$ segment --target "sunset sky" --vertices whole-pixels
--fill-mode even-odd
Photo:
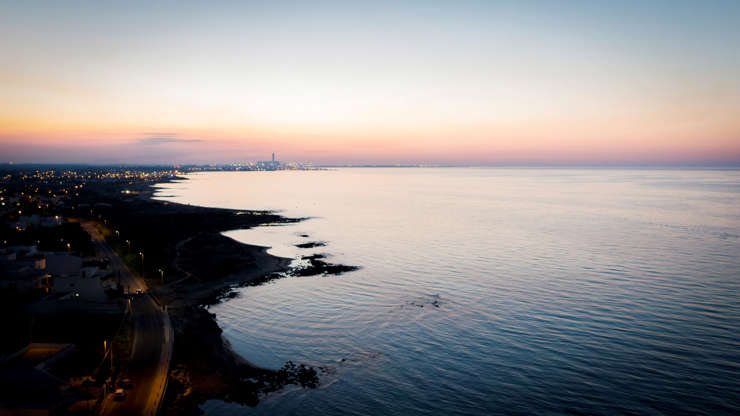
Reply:
[[[329,163],[558,164],[740,164],[740,1],[645,2],[554,1],[226,2],[79,2],[7,2],[0,4],[0,162],[167,163],[228,163],[267,159],[274,150],[281,160]]]

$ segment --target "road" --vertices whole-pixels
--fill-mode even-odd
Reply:
[[[101,415],[156,415],[166,387],[172,350],[173,334],[168,315],[149,295],[137,295],[132,302],[132,315],[134,322],[134,340],[130,363],[123,376],[131,379],[133,387],[127,391],[127,395],[124,400],[115,401],[110,394],[103,402]],[[93,243],[100,256],[109,258],[112,270],[120,275],[121,284],[129,289],[129,293],[136,293],[137,288],[147,292],[147,284],[129,270],[123,261],[111,248],[95,226],[94,222],[82,221],[81,225],[91,235]]]

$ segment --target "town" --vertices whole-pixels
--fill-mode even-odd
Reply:
[[[183,173],[203,171],[308,169],[275,161],[244,165],[157,167],[118,167],[5,165],[0,173],[0,310],[4,334],[0,349],[0,388],[4,389],[0,412],[44,414],[154,414],[160,411],[168,384],[185,385],[192,380],[169,381],[176,331],[188,333],[188,317],[202,316],[208,323],[210,318],[194,306],[230,283],[220,279],[251,267],[255,259],[235,243],[220,236],[217,232],[281,219],[271,214],[238,215],[231,211],[168,204],[150,199],[154,184],[179,179]],[[189,347],[196,359],[205,359],[194,342],[183,342],[179,359],[187,361]],[[189,263],[181,251],[204,252],[215,246],[218,252]]]
[[[4,170],[0,183],[0,290],[4,335],[0,353],[3,369],[1,382],[13,400],[2,404],[5,410],[14,412],[31,411],[55,412],[63,408],[67,414],[92,414],[102,411],[106,399],[115,400],[124,397],[129,380],[117,376],[130,358],[133,326],[130,317],[137,293],[142,294],[146,284],[137,280],[143,275],[143,253],[138,255],[140,264],[136,264],[134,246],[124,241],[114,244],[121,256],[105,249],[108,219],[102,217],[112,204],[91,200],[86,188],[94,185],[118,189],[138,186],[176,177],[178,170],[157,168],[81,168],[69,167],[36,169],[19,166]]]

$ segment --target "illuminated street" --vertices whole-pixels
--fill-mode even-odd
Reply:
[[[102,415],[152,415],[156,413],[163,395],[171,357],[172,343],[171,329],[167,315],[151,296],[144,294],[133,296],[132,305],[133,317],[135,324],[135,332],[130,364],[128,368],[123,370],[124,376],[132,380],[132,386],[123,400],[117,401],[109,394],[103,402]],[[83,222],[82,226],[91,236],[96,248],[102,256],[110,258],[112,270],[120,272],[121,284],[129,289],[129,293],[135,293],[138,288],[147,291],[147,285],[135,276],[105,241],[92,222]]]

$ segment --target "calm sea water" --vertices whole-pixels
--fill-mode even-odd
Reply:
[[[312,217],[302,223],[227,232],[238,241],[272,247],[271,253],[291,258],[325,252],[332,262],[361,266],[361,270],[338,276],[286,278],[258,287],[240,288],[240,297],[211,308],[237,352],[257,364],[274,368],[290,360],[329,368],[317,390],[290,388],[267,397],[255,409],[212,400],[203,406],[207,414],[439,415],[532,414],[740,414],[740,171],[665,170],[425,169],[355,169],[309,172],[257,172],[192,174],[187,181],[160,186],[162,199],[206,206],[277,210],[290,217]],[[300,249],[294,245],[311,241],[327,242],[322,248]]]

